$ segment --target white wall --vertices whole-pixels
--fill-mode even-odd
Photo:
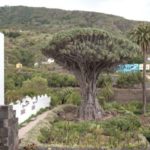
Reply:
[[[0,35],[0,105],[4,105],[4,36],[1,32]]]
[[[49,97],[46,95],[41,95],[43,96],[39,96],[31,98],[32,97],[27,96],[21,100],[16,101],[16,103],[15,104],[11,103],[12,104],[9,104],[13,106],[13,110],[16,110],[16,116],[18,119],[18,123],[20,124],[24,122],[26,120],[32,115],[35,115],[40,109],[50,107],[51,97]]]

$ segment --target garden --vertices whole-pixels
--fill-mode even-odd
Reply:
[[[48,88],[43,86],[52,97],[52,106],[54,106],[49,114],[34,130],[29,133],[27,138],[23,142],[25,143],[32,142],[38,145],[41,145],[46,148],[50,147],[53,149],[73,149],[71,148],[80,149],[100,149],[111,150],[109,149],[127,150],[132,149],[134,150],[149,149],[150,133],[150,105],[146,100],[145,85],[146,81],[149,82],[145,77],[145,67],[142,75],[140,72],[121,74],[123,73],[115,74],[115,81],[112,73],[117,65],[131,60],[133,56],[139,52],[139,47],[134,43],[126,39],[116,37],[105,31],[91,28],[86,28],[82,29],[77,29],[61,32],[55,35],[47,46],[43,49],[43,53],[45,56],[54,58],[57,63],[65,67],[75,75],[76,80],[73,75],[65,76],[58,74],[52,74],[45,80],[40,79],[40,86],[47,81],[47,85],[54,88]],[[143,104],[142,101],[133,100],[127,103],[115,101],[114,94],[114,87],[123,88],[135,88],[135,86],[143,89]],[[30,87],[29,81],[23,84],[23,87],[28,85]],[[29,149],[27,148],[33,145],[28,145],[23,148]],[[146,48],[144,43],[143,51]]]
[[[35,127],[22,142],[23,145],[31,145],[28,143],[33,143],[36,145],[47,148],[51,147],[52,148],[70,148],[85,149],[89,148],[94,149],[100,149],[98,148],[105,149],[130,149],[137,150],[146,149],[149,147],[149,143],[150,137],[149,139],[150,123],[149,125],[150,119],[150,113],[145,114],[147,115],[142,115],[142,108],[141,110],[142,103],[134,101],[127,104],[120,104],[116,102],[109,102],[105,103],[104,107],[105,115],[102,120],[98,121],[79,121],[77,115],[77,105],[68,104],[60,105],[52,109],[48,116]],[[148,105],[147,109],[150,109],[150,105]]]

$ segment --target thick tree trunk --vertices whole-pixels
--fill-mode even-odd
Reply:
[[[142,85],[143,91],[143,112],[145,115],[146,111],[146,84],[145,86],[146,78],[146,52],[144,49],[143,55],[144,59],[143,66],[143,81]]]
[[[100,120],[102,117],[103,111],[98,102],[97,99],[93,99],[89,97],[89,100],[85,101],[86,100],[82,101],[82,102],[80,106],[79,113],[79,119],[82,120]]]
[[[98,100],[96,98],[96,78],[94,74],[92,78],[85,77],[85,81],[83,78],[80,78],[80,85],[82,97],[83,99],[82,98],[81,104],[79,110],[79,119],[82,120],[98,120],[102,118],[103,110],[100,106]]]

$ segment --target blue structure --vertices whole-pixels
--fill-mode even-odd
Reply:
[[[125,72],[123,73],[130,72],[136,72],[140,71],[140,67],[139,66],[141,65],[137,64],[126,64],[122,65],[119,65],[117,69],[116,68],[116,72]]]

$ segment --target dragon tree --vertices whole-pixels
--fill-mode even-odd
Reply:
[[[54,35],[52,39],[46,47],[42,51],[45,56],[54,58],[57,63],[63,66],[72,72],[73,72],[79,83],[81,91],[82,99],[79,110],[79,118],[82,120],[96,120],[100,119],[103,115],[103,110],[97,100],[96,95],[96,84],[99,74],[111,68],[116,66],[121,63],[123,63],[132,57],[137,51],[137,47],[131,42],[127,40],[116,37],[105,31],[97,29],[89,28],[79,28],[61,32]]]

